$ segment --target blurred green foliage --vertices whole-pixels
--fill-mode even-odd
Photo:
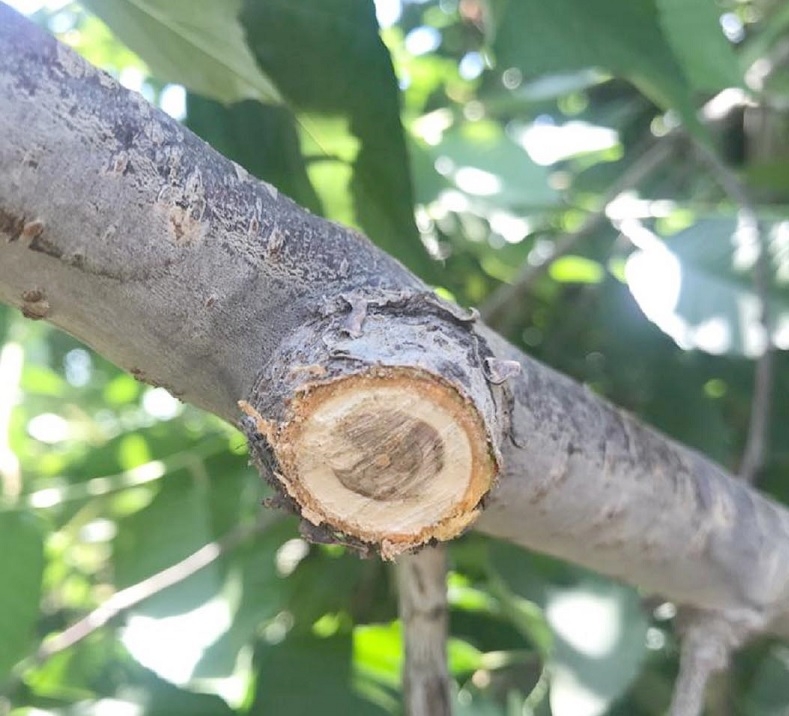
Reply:
[[[765,344],[752,277],[758,249],[711,169],[694,158],[688,133],[715,147],[752,190],[769,251],[768,304],[773,341],[781,349],[789,348],[789,201],[787,124],[789,12],[776,0],[380,0],[381,31],[371,0],[247,0],[241,1],[90,0],[94,15],[75,3],[57,3],[33,16],[75,49],[172,113],[225,154],[315,212],[358,227],[441,292],[465,305],[480,305],[530,266],[550,261],[554,246],[604,205],[611,186],[656,142],[674,143],[666,161],[608,205],[607,217],[537,278],[522,300],[510,303],[502,330],[520,347],[735,470],[748,429],[755,360]],[[197,714],[399,714],[400,637],[391,566],[348,556],[341,548],[306,545],[290,519],[260,510],[267,491],[246,463],[244,440],[232,428],[128,377],[69,337],[0,307],[0,629],[0,714],[123,716]],[[672,605],[647,602],[635,591],[560,562],[471,534],[452,544],[450,665],[458,715],[652,716],[665,712],[676,668]],[[783,713],[789,700],[787,647],[763,642],[741,653],[717,700],[730,700],[733,713],[760,716]],[[222,551],[209,565],[139,604],[61,653],[37,662],[40,645],[116,594],[208,547]],[[788,500],[789,364],[778,352],[769,453],[760,484],[780,500]],[[669,131],[682,120],[690,133]]]

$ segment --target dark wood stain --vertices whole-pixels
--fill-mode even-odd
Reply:
[[[444,443],[438,431],[427,423],[398,410],[387,410],[377,414],[364,413],[351,416],[340,422],[335,429],[338,438],[343,439],[337,445],[350,443],[359,457],[349,469],[335,466],[344,456],[340,447],[334,456],[330,455],[328,461],[340,482],[348,489],[375,500],[385,500],[414,496],[422,485],[441,471],[444,465]]]

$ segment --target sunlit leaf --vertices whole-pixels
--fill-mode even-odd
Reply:
[[[128,470],[150,461],[151,457],[149,447],[143,436],[137,433],[132,433],[126,435],[122,438],[118,447],[118,462],[123,470]]]
[[[552,715],[557,716],[575,716],[580,713],[603,715],[607,709],[627,688],[636,677],[646,653],[645,639],[648,625],[637,594],[632,590],[615,584],[583,583],[570,588],[553,590],[546,605],[546,615],[557,635],[556,643],[550,664],[551,678],[550,700]]]
[[[88,15],[81,20],[77,32],[67,32],[59,38],[71,46],[91,63],[108,71],[118,72],[125,70],[134,69],[142,73],[146,71],[144,62],[119,41],[106,24],[93,15]]]
[[[353,645],[354,667],[366,677],[371,678],[392,688],[398,688],[400,683],[403,656],[401,627],[397,621],[386,625],[365,625],[357,627],[353,634]]]
[[[147,716],[233,716],[236,712],[227,705],[224,700],[213,694],[199,693],[178,687],[160,678],[148,671],[143,671],[141,676],[133,676],[125,688],[119,690],[120,700],[108,699],[94,712],[95,716],[110,713],[116,714],[129,713],[143,713]]]
[[[257,635],[261,630],[271,638],[273,631],[269,628],[276,616],[288,607],[288,582],[276,570],[276,554],[284,542],[297,536],[296,526],[290,521],[281,520],[275,522],[255,541],[243,545],[228,556],[228,570],[223,592],[232,596],[234,607],[232,623],[224,634],[206,649],[195,669],[195,677],[200,678],[228,677],[235,671],[240,652],[253,644]]]
[[[103,396],[106,401],[114,405],[122,405],[127,404],[136,399],[140,392],[142,386],[140,382],[136,380],[128,374],[119,374],[114,378],[104,387]]]
[[[604,268],[597,262],[581,256],[565,256],[558,259],[551,264],[549,271],[549,275],[556,281],[569,283],[583,283],[596,284],[603,280],[605,273]]]
[[[739,230],[736,218],[703,220],[661,242],[656,239],[654,243],[634,253],[628,260],[625,271],[629,287],[645,314],[685,349],[698,348],[713,354],[732,354],[753,357],[760,355],[765,345],[760,306],[753,282],[753,273],[759,250],[755,237]],[[765,222],[762,228],[771,251],[772,275],[768,300],[773,328],[773,339],[779,347],[789,347],[789,267],[783,247],[787,234],[783,224]]]
[[[21,388],[28,393],[52,397],[56,397],[62,395],[68,387],[66,381],[56,372],[45,366],[30,363],[25,366],[21,381]]]
[[[489,122],[487,131],[481,132],[479,125],[462,125],[444,133],[440,142],[423,148],[424,152],[432,158],[433,169],[446,183],[467,195],[470,201],[476,201],[490,206],[515,209],[535,208],[553,204],[557,201],[557,193],[548,185],[548,168],[535,164],[522,146],[518,144],[498,125]],[[428,198],[426,185],[419,194],[423,201]],[[440,189],[442,182],[437,179],[432,179],[434,189]]]
[[[282,100],[276,87],[257,65],[244,40],[243,32],[237,18],[243,0],[226,0],[220,3],[213,0],[86,0],[85,4],[130,48],[144,59],[157,79],[183,85],[192,91],[227,103],[249,98],[278,104]]]

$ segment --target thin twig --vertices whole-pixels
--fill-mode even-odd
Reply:
[[[738,477],[749,483],[753,482],[764,464],[768,445],[773,377],[773,350],[768,300],[769,278],[769,263],[768,250],[755,208],[746,188],[735,174],[712,149],[699,142],[695,144],[697,154],[732,201],[738,206],[739,230],[746,233],[758,248],[758,259],[754,269],[754,286],[760,305],[760,319],[765,335],[764,351],[757,362],[749,428]],[[728,669],[728,656],[736,645],[722,638],[721,627],[730,627],[724,617],[697,610],[683,609],[680,614],[686,619],[680,662],[680,672],[675,687],[670,716],[696,716],[702,713],[707,683],[712,673]]]
[[[754,271],[754,286],[760,305],[760,320],[765,338],[764,349],[756,364],[754,380],[754,389],[751,405],[751,411],[747,436],[739,471],[739,477],[752,485],[766,462],[768,451],[774,375],[774,345],[772,339],[771,321],[768,295],[770,280],[770,269],[767,245],[762,231],[758,231],[757,238],[759,249],[759,255]]]
[[[179,469],[193,469],[207,458],[226,448],[227,442],[225,436],[219,433],[210,433],[198,444],[162,459],[150,461],[119,473],[91,478],[83,482],[72,483],[59,487],[49,487],[20,495],[17,501],[9,500],[0,495],[0,512],[24,509],[44,510],[61,506],[69,502],[85,500],[107,495],[158,480]]]
[[[141,581],[116,593],[106,601],[87,615],[57,635],[46,639],[38,649],[35,658],[39,664],[82,641],[122,613],[134,607],[158,593],[181,582],[214,562],[243,543],[261,532],[270,525],[271,519],[268,515],[263,515],[254,525],[238,526],[220,539],[205,545],[184,559]]]
[[[606,219],[606,210],[609,204],[624,192],[635,187],[672,156],[674,149],[673,135],[667,135],[656,142],[628,167],[608,189],[602,198],[598,209],[588,214],[577,230],[561,235],[555,240],[551,257],[539,264],[525,263],[512,283],[501,287],[495,291],[480,309],[481,316],[490,326],[495,327],[500,324],[506,311],[529,294],[537,280],[547,272],[553,262],[572,251],[580,241],[592,234]]]
[[[447,565],[446,545],[442,543],[422,550],[416,554],[406,555],[398,559],[397,568],[400,612],[405,648],[405,661],[403,671],[403,696],[406,716],[451,716],[451,686],[447,663],[448,610],[446,585]]]
[[[758,248],[758,257],[753,274],[754,287],[760,306],[760,319],[765,341],[763,351],[756,364],[751,412],[747,437],[739,472],[740,479],[752,484],[765,464],[768,447],[772,399],[774,355],[769,304],[770,268],[768,246],[754,205],[746,188],[731,168],[727,166],[713,150],[698,142],[695,149],[701,161],[706,164],[721,187],[738,207],[740,231],[746,232]]]

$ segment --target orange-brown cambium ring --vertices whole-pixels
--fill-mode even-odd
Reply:
[[[480,502],[493,484],[497,469],[484,424],[473,404],[446,381],[416,368],[378,368],[326,382],[306,384],[291,400],[288,420],[280,425],[266,420],[243,400],[240,408],[256,421],[257,431],[268,439],[280,468],[275,476],[289,496],[299,505],[302,518],[316,525],[328,524],[334,530],[378,547],[383,557],[390,558],[434,539],[447,540],[461,533],[478,515]]]

